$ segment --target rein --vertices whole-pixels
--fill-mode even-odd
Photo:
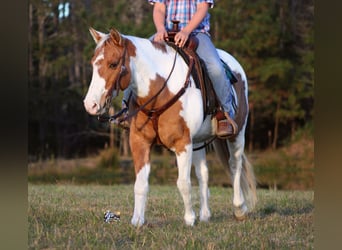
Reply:
[[[99,115],[97,119],[101,122],[109,122],[117,124],[121,124],[123,122],[128,120],[134,116],[141,111],[152,120],[154,130],[156,131],[157,136],[157,142],[160,142],[158,131],[158,120],[160,115],[170,107],[184,94],[186,89],[190,83],[190,77],[194,64],[194,58],[190,57],[189,60],[189,67],[183,87],[164,105],[156,109],[147,110],[145,109],[147,105],[157,98],[157,97],[165,88],[174,70],[176,62],[177,54],[179,54],[179,50],[177,46],[175,49],[176,51],[171,69],[169,74],[159,91],[147,101],[143,104],[139,106],[134,99],[135,105],[139,107],[131,113],[124,117],[120,118],[122,115],[128,111],[128,107],[124,108],[114,115],[110,116]],[[123,55],[120,60],[122,62],[120,72],[115,84],[114,87],[116,87],[116,97],[118,94],[121,86],[120,82],[121,78],[127,71],[125,65],[126,45],[124,50]],[[211,143],[216,137],[216,136],[209,141],[204,143],[203,145],[193,149],[193,151],[199,150],[205,147]],[[106,104],[108,110],[110,102],[113,96],[109,95],[106,99]],[[129,102],[132,96],[131,92],[128,102]]]
[[[150,119],[152,120],[154,131],[155,129],[156,135],[156,139],[158,143],[162,144],[158,133],[158,124],[159,116],[165,111],[169,108],[184,94],[187,87],[189,86],[190,82],[190,77],[193,65],[194,65],[194,60],[191,58],[189,65],[189,67],[183,87],[177,92],[177,94],[172,97],[169,101],[162,106],[156,109],[147,110],[144,108],[146,105],[144,107],[140,106],[137,112],[141,111]],[[157,95],[158,95],[162,92],[158,91]],[[161,90],[165,87],[165,83],[163,87]]]
[[[177,48],[176,51],[173,62],[170,72],[163,85],[159,91],[147,101],[143,104],[138,107],[134,112],[123,118],[118,121],[118,123],[124,122],[124,121],[128,120],[134,116],[139,112],[145,109],[145,107],[155,99],[156,99],[159,94],[164,90],[166,86],[168,81],[173,73],[176,62],[177,54],[179,53]],[[101,115],[98,116],[98,120],[101,122],[113,122],[124,113],[127,111],[127,108],[124,108],[116,114],[111,116],[107,116]],[[121,78],[121,72],[120,70],[120,74],[116,82],[116,85],[118,85],[119,81]],[[106,99],[106,106],[108,105],[109,107],[111,96],[107,96],[109,97],[109,101],[107,102],[108,99]],[[119,87],[116,86],[117,93],[116,97],[118,94]],[[126,70],[124,64],[120,67],[124,67],[124,70]]]
[[[177,55],[178,53],[178,49],[177,49],[175,54],[172,67],[169,74],[167,78],[164,82],[163,86],[160,88],[158,92],[147,101],[143,104],[139,106],[138,107],[134,112],[130,114],[121,121],[123,121],[127,120],[134,116],[139,112],[142,111],[145,113],[144,111],[146,106],[158,97],[163,90],[164,90],[167,85],[167,83],[169,80],[174,70],[174,69],[176,62]],[[162,108],[170,102],[170,100],[168,103],[163,106],[162,107]],[[138,105],[136,102],[134,103],[137,105]],[[168,105],[167,109],[169,107]],[[151,112],[153,111],[151,110],[150,110]]]

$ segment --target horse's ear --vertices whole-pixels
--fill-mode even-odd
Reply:
[[[112,39],[115,43],[116,44],[120,45],[121,47],[122,45],[122,37],[120,33],[115,29],[111,29],[110,31],[110,35]]]
[[[105,35],[105,34],[98,31],[97,31],[91,27],[89,28],[90,34],[91,34],[93,38],[96,43],[97,44]]]

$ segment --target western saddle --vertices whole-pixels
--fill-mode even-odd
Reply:
[[[180,48],[175,45],[174,37],[179,30],[178,25],[180,21],[172,20],[173,26],[171,31],[168,31],[168,39],[167,44],[177,50],[183,58],[188,65],[191,59],[194,61],[194,66],[192,70],[191,74],[195,82],[197,88],[201,90],[203,102],[203,108],[205,115],[210,115],[215,116],[218,121],[225,118],[221,108],[220,102],[217,97],[215,92],[211,81],[208,75],[207,70],[205,64],[201,58],[197,55],[196,51],[199,42],[195,35],[190,35],[184,47]],[[237,79],[227,64],[221,60],[224,67],[227,75],[232,83],[237,82]]]

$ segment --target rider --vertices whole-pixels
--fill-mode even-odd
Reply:
[[[209,34],[210,26],[208,9],[214,5],[214,0],[147,0],[154,5],[153,12],[153,19],[157,32],[152,39],[157,42],[162,42],[169,39],[167,31],[172,30],[172,20],[177,20],[181,22],[177,25],[181,30],[175,35],[174,39],[177,46],[183,47],[187,40],[190,34],[195,35],[199,41],[199,43],[196,51],[200,58],[205,62],[208,73],[214,87],[216,94],[219,99],[224,112],[225,119],[219,120],[216,133],[217,137],[224,138],[234,136],[237,132],[237,125],[233,119],[234,111],[231,106],[232,98],[230,89],[231,85],[230,81],[227,77],[215,47],[212,42]],[[127,106],[125,101],[129,99],[130,90],[124,91],[123,107]]]
[[[214,87],[216,93],[221,103],[224,113],[226,119],[220,121],[219,120],[216,135],[221,138],[230,137],[237,133],[237,126],[235,122],[231,117],[233,116],[233,109],[230,105],[232,98],[230,90],[231,86],[230,80],[227,77],[215,47],[212,42],[209,33],[210,26],[208,9],[214,5],[214,0],[148,0],[153,6],[153,19],[157,32],[154,36],[154,41],[161,42],[168,39],[167,31],[172,29],[172,20],[176,20],[180,21],[179,25],[180,31],[176,34],[174,39],[177,46],[182,47],[184,46],[190,34],[195,35],[200,42],[196,51],[200,58],[205,62],[208,73]]]

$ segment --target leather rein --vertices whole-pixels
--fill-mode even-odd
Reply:
[[[156,109],[147,110],[146,106],[158,97],[159,94],[164,90],[167,85],[167,83],[173,73],[176,62],[177,55],[179,52],[177,47],[174,58],[172,67],[168,76],[164,82],[163,86],[159,89],[157,93],[153,96],[150,99],[140,106],[135,102],[136,106],[138,106],[136,110],[127,116],[121,119],[116,123],[120,123],[125,121],[136,115],[137,113],[141,111],[149,117],[150,119],[157,120],[161,114],[176,102],[184,93],[190,82],[190,77],[192,69],[194,63],[193,60],[190,60],[189,67],[185,81],[183,87],[178,91],[176,95],[172,97],[169,101],[162,106]],[[127,70],[125,66],[126,46],[125,47],[123,54],[120,60],[121,64],[121,67],[119,75],[113,87],[107,92],[112,93],[114,87],[116,91],[115,97],[117,96],[121,87],[120,81],[122,76],[126,74]],[[124,108],[116,114],[111,116],[99,115],[97,119],[101,122],[115,122],[122,114],[126,112],[128,108]],[[106,101],[105,105],[107,110],[109,108],[112,97],[112,94],[111,94],[106,97]],[[155,121],[154,124],[158,124]]]
[[[146,103],[138,108],[138,112],[141,110],[144,114],[148,116],[148,118],[152,121],[153,127],[156,133],[156,142],[162,144],[158,133],[158,124],[159,116],[174,104],[185,92],[191,81],[190,80],[191,72],[194,64],[194,60],[191,58],[189,63],[189,67],[183,87],[178,91],[176,95],[175,95],[167,102],[162,106],[158,108],[154,109],[150,109],[148,110],[144,108],[144,107]],[[162,88],[154,97],[155,97],[160,94],[163,89],[165,88],[167,81],[168,80],[166,80]],[[174,68],[174,66],[171,71],[169,76],[170,76]],[[178,53],[178,49],[177,48],[176,54]],[[137,105],[136,101],[135,104]],[[152,97],[150,100],[151,101]]]
[[[167,85],[167,83],[173,73],[176,61],[177,55],[179,51],[178,47],[173,49],[177,50],[176,51],[174,58],[172,67],[169,74],[160,90],[146,102],[139,106],[135,101],[135,105],[138,106],[133,112],[124,117],[120,117],[128,111],[128,107],[121,110],[117,113],[111,116],[99,115],[97,119],[101,122],[107,122],[119,124],[130,119],[134,116],[139,112],[142,111],[148,118],[152,120],[153,126],[156,133],[156,139],[160,144],[160,140],[158,132],[158,120],[160,115],[169,108],[184,94],[187,87],[189,86],[191,73],[194,65],[194,58],[192,57],[189,58],[189,65],[188,70],[184,84],[182,88],[178,91],[176,95],[172,97],[169,101],[162,106],[158,108],[149,110],[145,109],[147,105],[157,98],[160,93],[164,90]],[[125,65],[126,47],[125,45],[123,54],[120,60],[121,62],[121,66],[119,75],[115,83],[108,93],[112,93],[106,97],[106,102],[105,104],[107,111],[111,103],[113,88],[115,87],[116,93],[115,97],[118,96],[121,85],[120,83],[121,77],[127,73],[127,70]],[[210,144],[216,137],[216,136],[209,141],[204,143],[203,145],[193,149],[195,151],[203,148]],[[128,102],[131,100],[132,92],[129,97]]]

